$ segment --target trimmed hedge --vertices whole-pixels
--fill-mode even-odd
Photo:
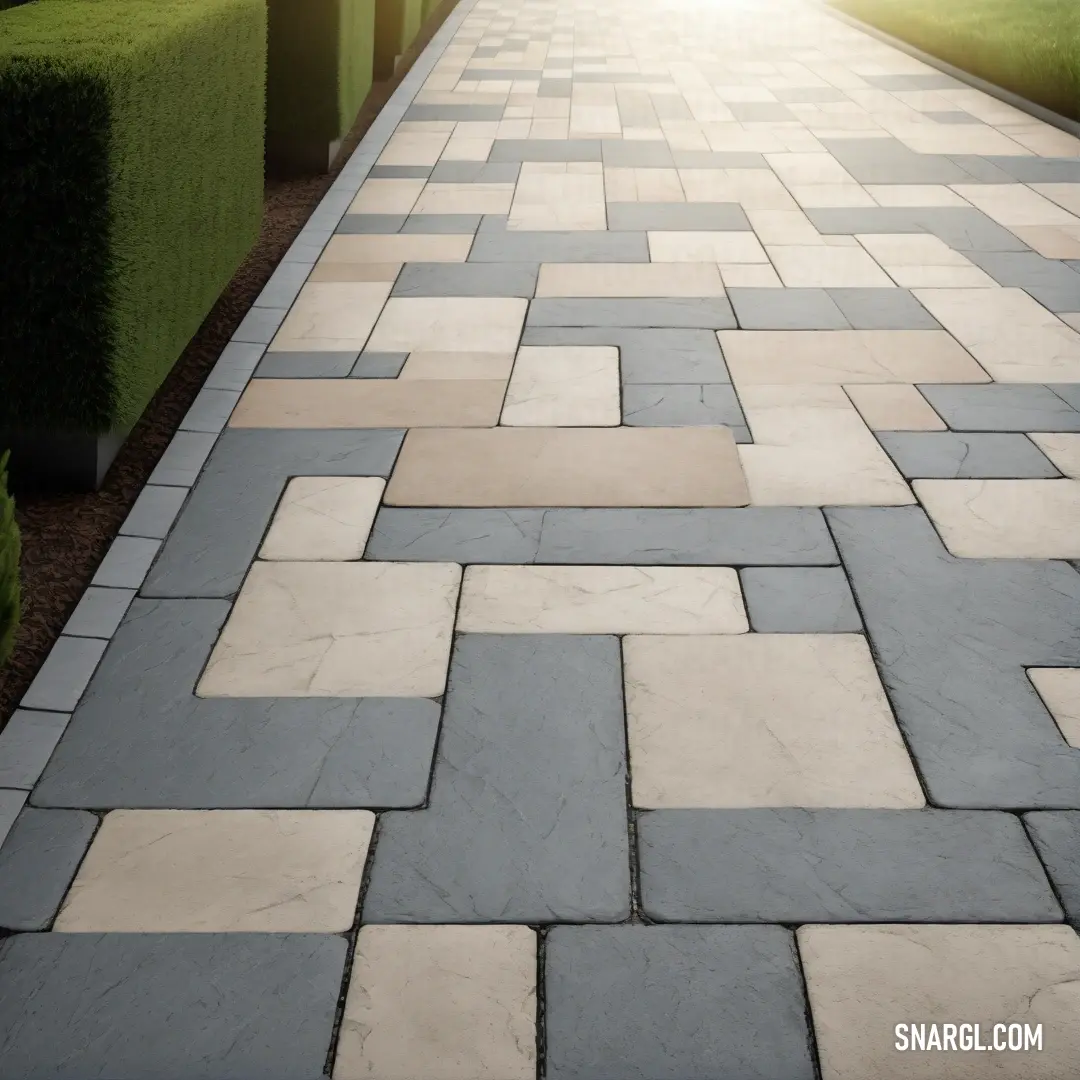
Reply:
[[[389,78],[393,75],[397,60],[408,48],[418,35],[421,26],[426,17],[425,0],[376,0],[375,33],[375,77],[381,80]]]
[[[0,144],[7,148],[0,164],[0,216],[6,232],[0,255],[0,427],[100,434],[131,428],[259,235],[262,211],[266,13],[264,0],[47,0],[0,13]]]
[[[375,26],[375,0],[269,0],[269,52],[267,96],[267,160],[273,172],[327,171],[334,145],[349,131],[372,85]]]
[[[14,639],[20,616],[20,537],[14,514],[14,502],[7,490],[7,467],[8,455],[5,451],[0,457],[0,668],[4,665],[10,656],[14,645]]]

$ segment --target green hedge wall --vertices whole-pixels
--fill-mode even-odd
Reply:
[[[13,8],[0,14],[0,146],[0,220],[4,220],[5,242],[0,251],[0,427],[102,433],[131,427],[258,237],[262,211],[266,17],[265,0],[49,0]]]
[[[375,39],[375,78],[387,79],[393,74],[397,58],[405,52],[415,39],[426,16],[423,0],[376,0]]]
[[[7,490],[7,466],[8,456],[6,452],[0,456],[0,668],[4,665],[11,653],[20,613],[20,586],[19,577],[20,555],[20,537],[14,514],[14,503]]]
[[[331,146],[349,131],[371,86],[375,28],[375,0],[269,0],[269,73],[267,89],[267,161],[273,173],[328,169]]]

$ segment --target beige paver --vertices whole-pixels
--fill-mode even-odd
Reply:
[[[536,1019],[536,933],[526,926],[373,925],[360,928],[333,1074],[334,1080],[533,1080],[535,1075]]]
[[[276,351],[357,351],[363,348],[390,293],[391,285],[387,282],[321,282],[305,284],[273,340],[270,348]]]
[[[509,212],[515,185],[507,183],[428,183],[417,201],[414,212],[418,214],[505,214]]]
[[[900,384],[855,384],[844,386],[845,391],[869,428],[875,431],[925,431],[944,430],[946,425],[915,386]]]
[[[1080,381],[1080,333],[1069,327],[1020,288],[991,289],[920,289],[913,293],[939,322],[964,345],[997,382],[1023,382],[1046,383]]]
[[[399,352],[425,351],[506,352],[516,350],[528,305],[528,300],[513,298],[434,297],[426,298],[393,297],[388,301],[372,333],[368,347],[372,351]]]
[[[770,153],[765,155],[766,161],[778,177],[785,183],[800,185],[827,184],[856,184],[855,180],[830,153]]]
[[[410,129],[402,124],[390,139],[377,161],[381,165],[416,166],[434,165],[438,160],[450,136],[450,130],[418,130],[414,127]]]
[[[417,200],[425,186],[425,180],[412,178],[369,178],[364,183],[349,207],[349,214],[408,214],[412,212]]]
[[[915,480],[915,493],[937,528],[947,549],[954,555],[974,558],[1080,559],[1080,481],[1070,479],[1028,480]]]
[[[749,499],[731,432],[725,428],[500,428],[492,430],[413,430],[407,434],[384,498],[388,504],[411,506],[745,506]]]
[[[1063,737],[1069,745],[1080,748],[1080,668],[1028,668],[1028,676],[1057,724]]]
[[[894,283],[881,267],[864,251],[858,248],[815,245],[767,246],[766,250],[784,285],[788,287],[896,287]]]
[[[838,331],[721,331],[718,336],[733,380],[738,388],[763,384],[812,383],[852,384],[859,383],[989,383],[989,376],[947,332],[930,330],[842,330]]]
[[[281,561],[338,561],[358,559],[362,557],[386,482],[379,477],[319,477],[297,477],[289,481],[260,550],[260,558]]]
[[[823,1080],[996,1080],[1062,1080],[1075,1074],[1080,1054],[1080,1028],[1076,1023],[1076,988],[1080,978],[1080,939],[1068,926],[944,926],[940,925],[840,926],[811,925],[797,930],[798,946],[805,972]],[[981,1024],[981,1042],[991,1044],[994,1024],[1043,1025],[1042,1052],[971,1052],[897,1051],[896,1024],[931,1024],[954,1023]]]
[[[66,932],[304,932],[339,933],[348,930],[354,919],[362,875],[375,818],[366,810],[116,810],[106,815],[57,918],[55,929]]]
[[[743,636],[629,637],[624,642],[624,671],[634,805],[658,808],[784,806],[827,807],[917,807],[924,804],[921,789],[894,721],[865,640],[857,635],[748,634]]]
[[[599,162],[524,162],[521,168],[507,222],[507,229],[527,231],[576,230],[594,231],[606,229],[606,211],[603,170]]]
[[[604,172],[605,195],[608,202],[685,202],[685,196],[677,170],[673,168],[606,168]]]
[[[598,263],[545,264],[540,267],[536,297],[719,297],[725,294],[716,262],[709,261],[698,263],[687,262],[665,263],[660,262],[604,264]]]
[[[943,185],[866,185],[865,190],[878,205],[889,207],[931,207],[946,206],[961,207],[969,205],[960,195]]]
[[[745,633],[749,630],[736,570],[718,567],[553,566],[468,566],[464,577],[458,623],[459,631],[498,633],[693,634]]]
[[[319,282],[380,281],[393,283],[400,272],[402,263],[398,262],[376,263],[327,261],[323,258],[315,265],[308,279],[308,283]]]
[[[514,426],[547,427],[574,426],[585,427],[618,426],[621,420],[619,358],[617,348],[605,346],[524,346],[519,349],[505,397],[500,419],[500,424]]]
[[[842,184],[791,184],[789,190],[799,206],[805,209],[834,208],[849,208],[872,207],[877,205],[866,189],[854,183],[850,182]]]
[[[997,284],[988,274],[946,244],[936,235],[916,234],[860,234],[855,238],[888,273],[898,285],[907,288],[997,288]]]
[[[280,428],[390,428],[458,426],[463,427],[487,427],[497,424],[506,384],[503,380],[342,379],[254,379],[244,392],[229,422],[232,427]]]
[[[259,562],[252,567],[196,691],[204,697],[283,697],[438,696],[445,688],[453,623],[462,569],[455,564]]]
[[[510,376],[514,361],[514,352],[411,352],[398,377],[401,380],[455,380],[500,381],[505,385]]]
[[[332,236],[321,256],[317,267],[327,268],[336,264],[388,264],[410,262],[464,262],[467,258],[474,239],[472,235],[441,234],[396,234],[382,235],[345,234]]]
[[[1032,433],[1030,437],[1043,452],[1064,475],[1073,479],[1080,480],[1080,433]]]
[[[950,185],[954,191],[993,220],[1008,228],[1014,226],[1039,226],[1072,225],[1080,223],[1080,219],[1061,206],[1024,184],[1014,183],[1010,184],[988,184]]]
[[[1080,259],[1080,221],[1073,225],[1053,226],[1013,226],[1010,231],[1039,254],[1051,259]]]
[[[709,232],[680,231],[652,231],[647,234],[651,261],[655,263],[692,263],[715,262],[721,264],[759,263],[768,265],[769,258],[754,232],[719,231]]]

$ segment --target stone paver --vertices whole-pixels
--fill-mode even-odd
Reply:
[[[809,1],[459,0],[412,65],[236,330],[0,740],[0,1080],[315,1080],[908,1080],[1073,1080],[1080,1072],[1076,992],[1080,960],[1080,138],[933,67]],[[1043,1023],[1042,1052],[896,1051],[897,1023]]]

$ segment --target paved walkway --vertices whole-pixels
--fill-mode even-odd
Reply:
[[[1076,1080],[1080,1065],[1080,817],[1080,574],[1080,373],[1080,142],[806,6],[783,2],[465,0],[372,132],[238,333],[2,744],[7,805],[29,799],[0,854],[0,924],[18,932],[0,946],[0,1077],[126,1080],[444,1080]],[[896,1024],[983,1024],[979,1040],[1012,1042],[1042,1024],[1042,1052],[937,1052],[900,1053]]]

